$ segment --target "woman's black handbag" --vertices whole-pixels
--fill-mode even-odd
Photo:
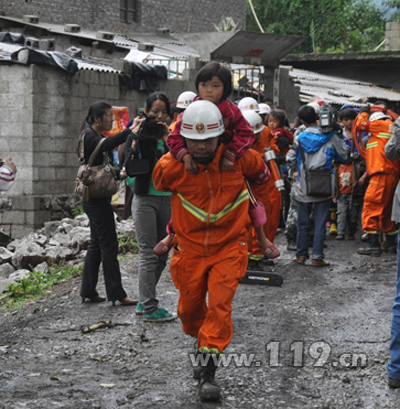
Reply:
[[[133,155],[133,153],[127,160],[125,164],[126,172],[126,173],[129,177],[133,177],[138,175],[143,174],[149,173],[150,169],[149,162],[147,159],[135,159]]]

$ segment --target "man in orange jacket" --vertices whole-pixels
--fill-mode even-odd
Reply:
[[[367,170],[370,177],[370,181],[364,197],[364,202],[362,214],[362,223],[364,231],[368,234],[369,244],[366,248],[360,248],[357,252],[363,255],[379,256],[382,251],[379,240],[379,235],[380,231],[386,234],[386,247],[383,249],[394,249],[396,244],[397,230],[394,223],[391,219],[391,212],[394,192],[399,178],[400,164],[400,160],[391,161],[386,157],[384,148],[393,133],[394,125],[390,117],[382,112],[376,112],[370,115],[368,106],[365,112],[360,112],[353,125],[353,129],[357,132],[369,132],[370,136],[366,148],[366,160]]]
[[[216,105],[208,101],[200,100],[193,103],[187,108],[182,117],[181,135],[185,138],[185,144],[199,170],[195,175],[185,171],[185,165],[168,154],[161,158],[156,164],[153,175],[156,190],[172,192],[171,204],[176,243],[170,266],[171,276],[180,293],[178,308],[178,313],[185,333],[197,338],[196,359],[201,358],[201,371],[194,372],[200,377],[199,395],[202,400],[215,400],[220,398],[220,390],[214,379],[219,357],[230,342],[233,332],[231,313],[231,303],[240,280],[246,273],[250,221],[249,212],[249,195],[245,181],[245,175],[251,183],[261,184],[267,181],[269,172],[259,154],[251,150],[235,162],[232,170],[222,172],[218,164],[227,145],[220,144],[220,137],[224,131],[222,115]]]

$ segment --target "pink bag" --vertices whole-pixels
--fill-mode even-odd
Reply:
[[[246,178],[246,183],[248,188],[250,200],[249,213],[252,222],[252,226],[255,228],[262,226],[267,222],[267,218],[264,205],[263,205],[254,193]]]

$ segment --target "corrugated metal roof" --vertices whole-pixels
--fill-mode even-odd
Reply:
[[[86,70],[103,72],[120,73],[121,71],[115,69],[111,66],[106,65],[102,64],[85,61],[74,58],[78,65],[78,69],[81,70]]]
[[[152,54],[156,55],[155,59],[162,56],[168,59],[186,59],[190,56],[199,57],[199,53],[188,45],[175,39],[169,35],[162,36],[154,34],[148,34],[136,33],[129,35],[114,33],[113,40],[101,39],[97,37],[97,31],[86,30],[82,30],[76,33],[72,32],[66,32],[64,29],[64,25],[41,22],[38,24],[34,24],[23,21],[23,19],[4,16],[0,16],[0,20],[3,19],[17,22],[23,24],[44,29],[50,32],[61,35],[66,35],[72,37],[81,38],[113,44],[119,47],[129,49],[137,49],[139,43],[150,43],[154,45],[154,50]]]
[[[216,60],[230,63],[245,64],[253,64],[278,67],[280,59],[295,48],[304,41],[306,37],[284,35],[246,31],[236,31],[234,32],[182,33],[174,33],[173,36],[178,39],[187,43],[200,52],[203,61]]]
[[[376,99],[385,100],[393,102],[400,102],[400,92],[386,89],[376,86],[371,83],[346,79],[338,77],[324,75],[304,70],[287,67],[289,70],[289,75],[292,79],[295,85],[299,87],[300,91],[300,98],[301,102],[308,102],[311,100],[320,98],[331,104],[343,105],[350,102],[357,106],[363,106],[370,99]]]

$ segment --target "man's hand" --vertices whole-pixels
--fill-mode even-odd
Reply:
[[[234,162],[233,162],[228,159],[229,158],[223,157],[220,162],[220,167],[221,171],[226,171],[231,170],[234,166]]]
[[[11,156],[10,158],[6,159],[6,160],[3,165],[10,167],[14,173],[15,174],[17,173],[17,169],[16,166],[12,160]]]
[[[192,159],[191,155],[187,154],[183,157],[182,161],[184,162],[184,163],[186,171],[190,173],[191,174],[195,174],[198,172],[198,168],[196,162]]]

